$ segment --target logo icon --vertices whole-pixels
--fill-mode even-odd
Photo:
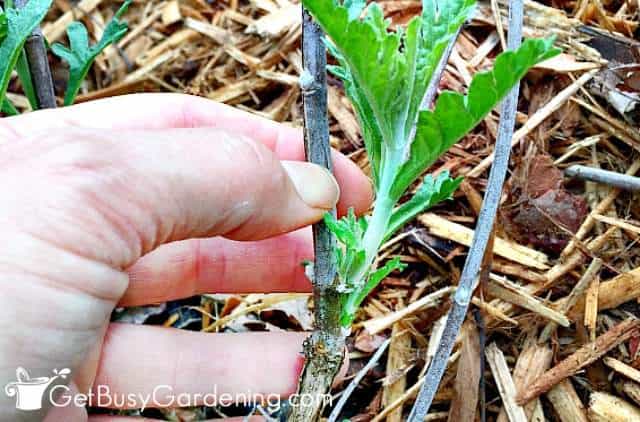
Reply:
[[[26,370],[20,366],[16,370],[16,382],[11,382],[5,386],[5,394],[10,397],[16,396],[16,409],[23,410],[38,410],[42,408],[42,397],[49,386],[57,379],[64,379],[71,373],[70,369],[66,368],[59,371],[57,369],[53,369],[54,377],[43,377],[31,378]]]

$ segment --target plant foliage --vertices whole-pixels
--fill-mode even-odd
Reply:
[[[0,43],[7,36],[8,28],[8,22],[6,14],[2,12],[0,12]]]
[[[0,19],[0,101],[4,101],[5,96],[12,72],[21,54],[25,42],[32,32],[40,23],[44,18],[53,0],[30,0],[20,11],[10,7],[1,14],[5,17]]]
[[[423,11],[403,28],[389,29],[390,22],[384,18],[382,9],[374,2],[367,6],[365,0],[302,0],[305,6],[328,36],[327,46],[339,64],[328,69],[344,82],[345,90],[357,113],[369,159],[376,192],[376,199],[372,216],[357,218],[352,212],[339,221],[328,215],[324,221],[336,236],[341,246],[337,252],[339,288],[343,295],[342,324],[347,327],[353,319],[358,306],[370,291],[391,272],[402,267],[398,260],[391,260],[378,271],[371,268],[381,244],[404,224],[426,209],[450,197],[460,183],[461,179],[451,179],[446,171],[435,177],[427,175],[416,195],[403,205],[395,206],[407,190],[442,154],[471,130],[501,101],[515,84],[537,63],[556,55],[559,51],[553,47],[553,39],[534,39],[525,41],[517,51],[503,53],[498,56],[493,70],[475,75],[466,96],[452,92],[441,93],[433,110],[420,110],[420,104],[435,70],[448,44],[474,9],[475,0],[422,0]],[[416,128],[414,139],[410,139],[414,124]]]
[[[89,41],[88,32],[84,24],[78,21],[71,23],[67,29],[67,33],[70,44],[68,48],[59,43],[52,44],[52,51],[69,64],[69,79],[65,95],[64,104],[69,105],[73,103],[86,76],[97,56],[110,45],[118,42],[126,34],[128,27],[126,23],[119,20],[133,0],[126,0],[106,27],[101,38],[96,44],[89,46]]]

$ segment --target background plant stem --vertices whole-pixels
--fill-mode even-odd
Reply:
[[[53,83],[43,34],[39,26],[37,26],[27,40],[24,47],[25,50],[33,84],[37,97],[39,109],[52,108],[56,107],[56,100]],[[29,0],[15,0],[16,8],[20,9],[26,5]]]
[[[340,316],[341,310],[340,295],[336,289],[336,264],[335,257],[336,239],[323,222],[313,225],[314,250],[315,254],[313,283],[315,314],[315,330],[305,343],[304,350],[306,359],[297,393],[316,398],[311,406],[293,406],[288,421],[309,422],[319,419],[325,403],[325,395],[329,393],[335,376],[342,364],[345,342],[345,334],[340,325]],[[302,44],[304,73],[301,80],[304,116],[304,132],[307,161],[320,165],[331,171],[332,167],[330,151],[327,105],[326,68],[326,52],[320,28],[313,22],[311,16],[303,9],[303,27]]]
[[[508,166],[520,85],[516,84],[502,104],[498,138],[495,149],[495,160],[490,173],[487,189],[476,227],[473,241],[461,277],[439,346],[427,372],[425,381],[419,393],[408,419],[409,422],[422,422],[428,412],[445,370],[457,336],[464,321],[474,287],[493,228],[495,218]],[[509,49],[517,49],[521,43],[523,19],[523,0],[513,0],[510,5],[508,45]]]

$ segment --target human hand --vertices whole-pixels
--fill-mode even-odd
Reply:
[[[145,94],[114,98],[57,110],[41,111],[0,121],[0,232],[3,243],[0,265],[1,292],[0,382],[15,381],[16,367],[26,367],[33,376],[51,376],[53,368],[71,368],[71,389],[85,393],[99,385],[108,386],[111,395],[148,394],[158,385],[171,385],[173,394],[207,394],[215,384],[218,394],[243,392],[289,394],[294,393],[302,361],[301,349],[304,333],[208,334],[158,327],[108,323],[113,307],[140,305],[188,297],[199,293],[300,292],[311,289],[300,263],[313,255],[310,228],[296,230],[316,221],[337,202],[341,214],[351,205],[361,213],[369,207],[371,191],[368,179],[344,155],[334,154],[335,173],[340,189],[327,171],[311,164],[298,162],[304,158],[301,132],[200,98],[169,94]],[[15,399],[0,395],[0,420],[42,420],[44,413],[15,410]],[[47,421],[85,421],[89,417],[83,407],[51,408]],[[125,405],[139,408],[140,402]]]

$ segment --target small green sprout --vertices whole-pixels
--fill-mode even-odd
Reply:
[[[97,56],[111,44],[115,44],[123,38],[128,29],[127,24],[119,20],[133,0],[126,0],[106,27],[101,38],[96,44],[89,46],[89,41],[88,32],[84,24],[78,21],[74,22],[67,27],[67,32],[70,48],[68,48],[59,43],[52,44],[52,51],[59,57],[66,61],[69,65],[69,80],[65,94],[64,105],[72,105],[76,97],[85,78]]]

